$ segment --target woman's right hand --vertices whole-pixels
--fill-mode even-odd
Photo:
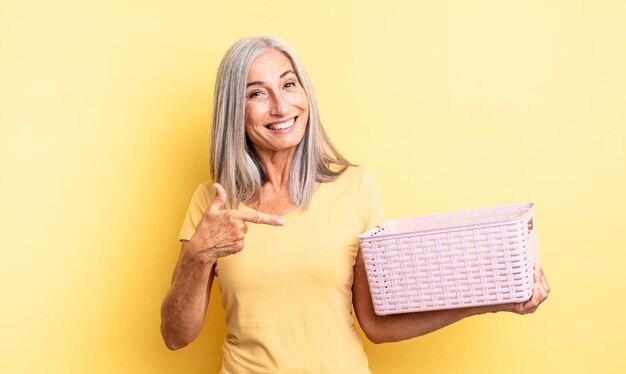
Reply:
[[[161,315],[161,332],[166,345],[171,349],[177,349],[183,347],[196,338],[201,331],[206,313],[215,272],[215,262],[217,258],[240,252],[244,245],[244,236],[247,231],[246,222],[279,226],[285,224],[280,217],[260,213],[244,212],[233,209],[224,209],[227,196],[222,186],[215,182],[216,195],[214,200],[206,210],[193,235],[189,241],[181,240],[181,252],[173,274],[172,285],[162,304]]]
[[[214,201],[209,205],[197,227],[187,246],[187,259],[202,265],[213,264],[218,258],[240,252],[244,246],[244,236],[248,229],[245,222],[278,226],[282,226],[284,222],[281,217],[261,213],[245,212],[234,209],[224,209],[227,196],[223,187],[218,183],[214,183],[216,194]]]

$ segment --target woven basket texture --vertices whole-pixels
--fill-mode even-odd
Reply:
[[[524,203],[504,206],[391,220],[359,236],[375,312],[380,315],[456,308],[526,301],[532,296],[533,268],[538,259],[535,216],[533,203]]]

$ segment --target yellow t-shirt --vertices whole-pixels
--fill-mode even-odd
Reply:
[[[222,373],[338,373],[345,374],[370,373],[360,337],[356,330],[352,313],[352,297],[353,269],[358,249],[358,235],[383,220],[383,210],[377,187],[371,175],[360,167],[350,167],[334,182],[321,184],[314,193],[308,209],[297,209],[283,216],[285,224],[279,227],[249,223],[243,251],[217,260],[216,267],[226,321],[227,331],[223,347]],[[199,186],[192,199],[179,238],[189,240],[204,211],[213,199],[215,193],[211,182]],[[240,210],[254,211],[242,204]]]

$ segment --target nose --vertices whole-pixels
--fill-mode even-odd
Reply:
[[[274,116],[282,116],[288,113],[289,105],[286,99],[281,92],[279,92],[273,95],[271,104],[270,109],[270,114]]]

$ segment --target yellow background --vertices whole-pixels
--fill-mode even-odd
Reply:
[[[337,146],[354,162],[368,167],[378,180],[389,218],[528,201],[536,202],[541,261],[553,288],[549,299],[534,316],[501,314],[473,317],[429,335],[406,342],[366,347],[373,373],[626,373],[625,282],[626,186],[626,7],[622,1],[395,1],[377,2],[324,0],[302,3],[287,1],[47,1],[3,0],[0,4],[0,287],[0,373],[214,373],[219,366],[224,325],[216,291],[201,338],[182,350],[170,353],[159,338],[159,310],[178,252],[177,233],[193,189],[207,178],[208,131],[216,67],[227,48],[242,35],[273,34],[287,41],[299,53],[316,86],[324,124]]]

